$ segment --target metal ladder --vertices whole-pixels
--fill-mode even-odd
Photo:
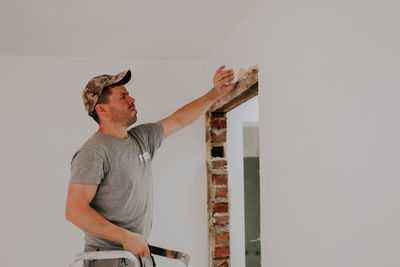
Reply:
[[[141,261],[135,256],[131,253],[127,251],[121,250],[114,250],[110,251],[102,251],[84,252],[78,253],[73,261],[68,267],[73,267],[77,262],[85,260],[106,259],[126,258],[127,259],[134,263],[134,267],[141,267]],[[181,252],[167,249],[153,246],[149,245],[150,252],[155,255],[169,258],[178,260],[185,264],[186,267],[188,267],[190,261],[190,257],[188,254]]]

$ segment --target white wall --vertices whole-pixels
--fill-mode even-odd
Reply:
[[[81,232],[64,220],[64,205],[69,173],[69,163],[73,153],[95,129],[95,124],[85,115],[80,96],[82,88],[91,76],[101,73],[116,73],[129,66],[137,73],[131,87],[136,98],[140,122],[155,121],[172,112],[182,104],[205,92],[212,86],[211,78],[219,64],[228,64],[237,68],[259,64],[260,141],[262,266],[284,267],[289,266],[398,266],[400,261],[397,255],[400,248],[399,171],[400,150],[399,99],[400,69],[398,1],[348,1],[270,0],[255,5],[244,19],[225,37],[204,62],[188,62],[0,56],[0,73],[2,129],[0,134],[2,181],[0,192],[1,266],[53,266],[55,262],[65,265],[82,247]],[[187,251],[192,255],[193,266],[207,266],[207,241],[204,124],[200,121],[167,140],[157,154],[154,164],[155,186],[155,220],[151,242]]]
[[[0,189],[0,202],[1,218],[0,222],[1,250],[0,266],[67,266],[73,256],[83,248],[82,232],[64,219],[65,198],[70,172],[70,161],[73,154],[93,132],[97,130],[96,123],[85,114],[80,93],[88,80],[95,75],[106,73],[117,73],[128,68],[133,69],[133,79],[126,87],[135,98],[138,111],[138,123],[156,121],[170,114],[182,105],[206,92],[207,88],[201,86],[201,64],[197,61],[163,61],[139,60],[39,57],[0,56],[0,76],[2,128],[0,133],[2,181]],[[154,160],[155,204],[153,231],[150,240],[152,244],[185,251],[191,255],[193,266],[207,266],[207,220],[204,119],[202,119],[165,140]],[[177,266],[175,261],[160,260],[162,266]]]
[[[260,160],[262,265],[274,267],[351,266],[399,266],[400,234],[400,195],[397,191],[400,187],[400,141],[399,106],[400,90],[400,39],[398,32],[400,21],[398,14],[400,1],[344,1],[271,0],[259,1],[236,27],[232,29],[207,58],[204,64],[205,77],[209,76],[215,65],[228,64],[236,68],[260,64],[259,102],[260,108]]]

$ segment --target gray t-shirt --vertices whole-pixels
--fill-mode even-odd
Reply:
[[[161,144],[163,136],[163,128],[160,122],[141,125],[130,129],[128,133],[128,139],[121,139],[96,131],[74,155],[71,164],[71,183],[88,184],[98,184],[98,188],[95,196],[91,203],[92,207],[109,221],[130,231],[138,233],[148,238],[150,234],[152,223],[153,202],[151,162],[155,152]],[[85,233],[85,240],[87,244],[100,247],[118,249],[123,249],[120,244]]]

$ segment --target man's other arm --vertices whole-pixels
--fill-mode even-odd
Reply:
[[[164,139],[172,134],[195,121],[210,108],[213,103],[236,87],[238,83],[234,83],[230,85],[225,85],[234,79],[234,72],[231,70],[223,70],[225,66],[223,65],[218,68],[215,73],[213,81],[214,87],[209,92],[193,101],[185,105],[168,117],[163,119],[160,121],[163,127],[164,131]]]
[[[142,235],[131,232],[112,223],[107,220],[90,206],[90,204],[96,193],[98,186],[97,184],[80,184],[70,183],[69,185],[66,204],[65,215],[67,220],[71,222],[85,232],[95,236],[116,242],[122,245],[124,249],[139,257],[146,257],[150,254],[146,239]]]

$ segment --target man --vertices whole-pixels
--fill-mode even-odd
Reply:
[[[200,116],[205,113],[215,101],[236,87],[237,83],[227,84],[233,80],[234,74],[232,70],[224,70],[225,66],[221,66],[216,70],[213,81],[214,86],[208,93],[184,106],[168,117],[156,123],[149,123],[128,129],[137,119],[137,112],[134,105],[135,99],[130,96],[124,85],[130,80],[131,74],[130,70],[114,75],[103,75],[95,77],[89,81],[83,92],[84,105],[88,113],[99,125],[98,131],[94,133],[74,155],[71,164],[71,175],[66,204],[66,219],[74,224],[85,232],[85,251],[111,250],[122,249],[130,252],[137,257],[141,257],[147,266],[153,266],[147,242],[151,230],[152,218],[152,188],[151,161],[156,149],[160,146],[163,139],[195,121]],[[108,260],[85,261],[85,266],[97,267],[104,266],[110,267],[129,266],[125,259]]]

